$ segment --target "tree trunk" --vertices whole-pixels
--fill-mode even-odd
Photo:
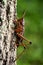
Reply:
[[[0,65],[16,65],[16,60],[14,63],[14,61],[16,58],[16,52],[17,48],[15,44],[16,38],[15,33],[14,35],[14,30],[11,28],[16,26],[13,24],[13,20],[17,19],[16,18],[17,12],[16,6],[17,4],[17,0],[7,0],[4,6],[3,5],[2,3],[1,6],[3,7],[0,7],[0,18],[2,22],[2,25],[0,27]]]

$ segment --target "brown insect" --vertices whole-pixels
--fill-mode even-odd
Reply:
[[[24,35],[24,21],[25,11],[23,15],[20,19],[18,19],[13,21],[14,24],[16,25],[14,31],[15,34],[17,39],[16,38],[16,42],[17,48],[19,46],[23,46],[25,50],[27,47],[27,45],[23,43],[23,40],[27,41],[30,45],[32,42],[31,41],[26,39],[23,35]],[[16,57],[15,61],[23,54],[24,50],[20,53],[22,54],[19,54],[17,58]]]
[[[21,45],[20,44],[20,42],[22,46],[23,45],[25,49],[25,43],[24,45],[22,41],[25,40],[29,43],[31,44],[31,41],[28,40],[23,36],[24,32],[24,21],[25,11],[23,15],[19,20],[18,18],[16,22],[14,19],[13,23],[14,22],[15,25],[16,23],[16,29],[15,27],[14,33],[15,33],[17,38],[16,43],[17,46]]]

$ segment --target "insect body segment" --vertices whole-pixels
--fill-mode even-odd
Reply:
[[[27,44],[24,44],[23,41],[24,40],[28,42],[28,44],[29,44],[33,43],[31,41],[26,39],[23,35],[24,35],[24,16],[23,14],[22,18],[15,20],[13,22],[15,25],[14,33],[16,36],[16,42],[15,42],[17,47],[22,46],[24,47],[24,50],[19,54],[15,60],[15,62],[18,58],[19,60],[19,58],[24,52],[27,47]]]
[[[14,21],[15,26],[16,24],[14,32],[16,35],[17,40],[16,41],[17,46],[19,46],[20,42],[21,44],[23,40],[20,36],[19,37],[17,33],[21,34],[22,36],[23,34],[23,18],[21,19],[16,20],[18,21]]]
[[[22,45],[25,49],[25,44],[22,43],[23,41],[24,40],[31,44],[31,41],[28,40],[23,36],[24,32],[24,18],[23,17],[21,18],[16,20],[16,22],[14,19],[13,23],[16,25],[15,28],[14,32],[16,35],[16,39],[17,37],[16,43],[17,47],[20,46],[20,42],[22,44],[21,47]]]

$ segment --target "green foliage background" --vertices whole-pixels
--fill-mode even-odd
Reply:
[[[32,45],[28,46],[28,48],[21,57],[22,58],[18,59],[17,63],[19,63],[16,65],[43,65],[43,0],[17,0],[17,13],[19,18],[23,15],[23,11],[26,10],[26,14],[24,18],[25,20],[25,29],[24,36],[28,39],[32,41]],[[24,49],[20,47],[19,46],[18,51],[19,53]],[[27,44],[27,43],[26,42],[26,44]]]
[[[24,36],[28,39],[30,39],[32,41],[32,45],[30,46],[29,47],[21,57],[18,61],[18,65],[43,65],[43,0],[18,0],[17,10],[19,18],[20,17],[21,17],[23,13],[24,10],[26,10],[26,14],[24,18],[25,18],[25,32]]]

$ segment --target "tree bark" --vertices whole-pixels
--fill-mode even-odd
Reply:
[[[16,60],[14,63],[14,61],[16,58],[16,52],[17,48],[15,44],[16,38],[15,33],[14,35],[14,30],[13,31],[12,26],[14,28],[16,26],[12,23],[14,22],[12,21],[16,19],[17,11],[17,6],[16,8],[17,4],[17,0],[7,0],[4,6],[3,5],[2,3],[1,6],[3,7],[0,7],[0,12],[1,10],[0,15],[1,13],[0,18],[2,21],[2,25],[0,27],[0,65],[16,65]]]

